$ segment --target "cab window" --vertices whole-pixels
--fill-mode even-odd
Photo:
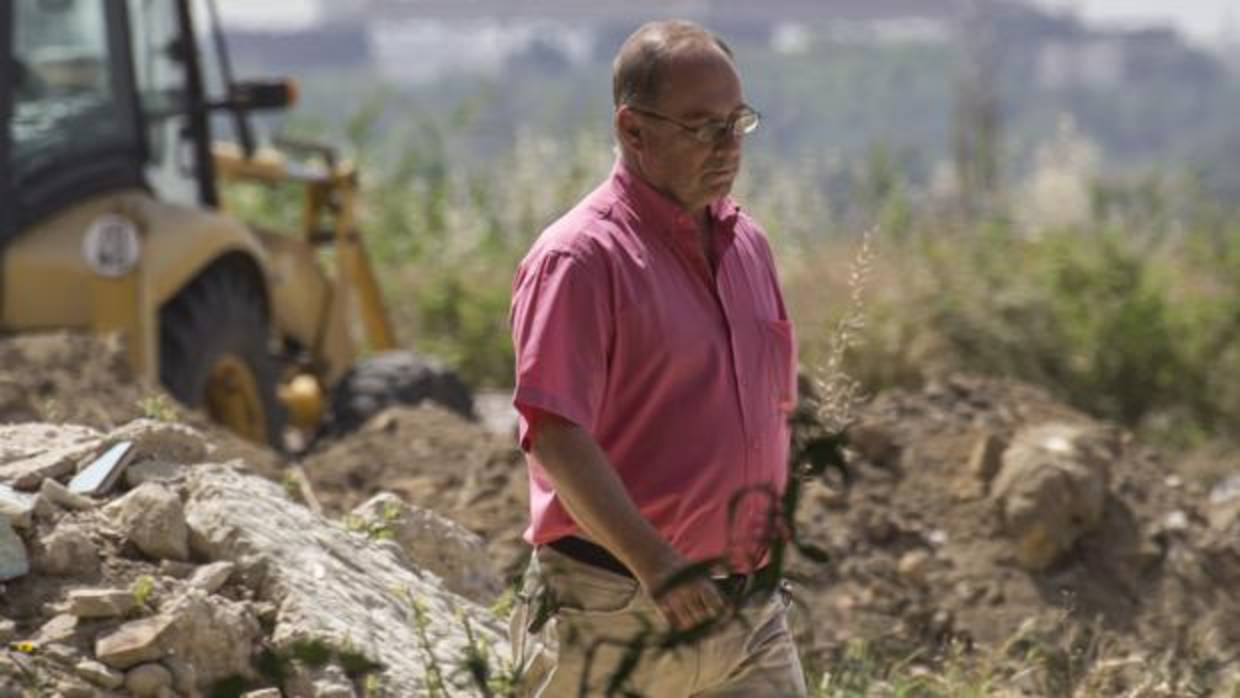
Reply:
[[[133,149],[136,132],[122,94],[122,64],[114,48],[107,3],[96,0],[16,0],[13,6],[13,62],[15,89],[10,123],[11,173],[18,188],[26,179],[66,161],[75,163],[116,149]]]

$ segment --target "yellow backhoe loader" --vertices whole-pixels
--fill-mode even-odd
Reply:
[[[0,112],[6,126],[0,142],[0,333],[17,333],[68,328],[122,333],[134,371],[249,439],[282,448],[287,423],[313,434],[330,412],[330,394],[345,411],[359,404],[354,388],[373,393],[361,406],[410,397],[409,390],[445,394],[438,399],[469,415],[473,408],[466,388],[414,358],[382,354],[372,369],[357,363],[363,349],[380,352],[394,348],[394,338],[356,221],[358,175],[323,145],[284,142],[280,151],[255,152],[249,112],[288,107],[296,90],[285,81],[234,81],[213,0],[10,0],[0,4],[0,46],[7,57],[0,65]],[[259,231],[219,209],[219,181],[229,179],[299,183],[306,190],[300,232]],[[237,143],[216,144],[211,128],[230,117]],[[323,247],[333,246],[331,269],[320,262]],[[218,90],[208,89],[208,76],[217,76]]]

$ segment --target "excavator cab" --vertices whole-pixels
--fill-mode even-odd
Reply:
[[[234,81],[214,0],[11,0],[0,5],[0,203],[0,333],[79,329],[121,334],[136,374],[164,384],[174,397],[255,441],[283,447],[286,424],[311,433],[324,416],[324,394],[348,372],[362,348],[385,351],[395,344],[355,218],[357,175],[326,146],[292,142],[282,151],[256,148],[249,121],[251,111],[287,108],[296,96],[288,81]],[[219,182],[230,179],[299,183],[306,190],[301,231],[259,231],[220,209]],[[216,142],[214,129],[222,123],[232,125],[232,143]],[[333,246],[332,269],[321,262],[323,246]]]

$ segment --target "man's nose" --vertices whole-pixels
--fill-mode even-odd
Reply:
[[[735,150],[740,150],[744,136],[729,128],[715,143],[714,146],[717,151],[724,152],[729,152]]]

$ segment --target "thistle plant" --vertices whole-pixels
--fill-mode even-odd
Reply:
[[[858,408],[865,398],[860,383],[845,371],[844,362],[848,351],[859,346],[865,325],[864,291],[876,257],[874,246],[875,231],[871,228],[863,234],[860,247],[850,266],[848,284],[850,292],[848,306],[830,336],[826,361],[813,369],[812,379],[816,394],[814,400],[814,417],[827,433],[842,433],[854,421]]]

